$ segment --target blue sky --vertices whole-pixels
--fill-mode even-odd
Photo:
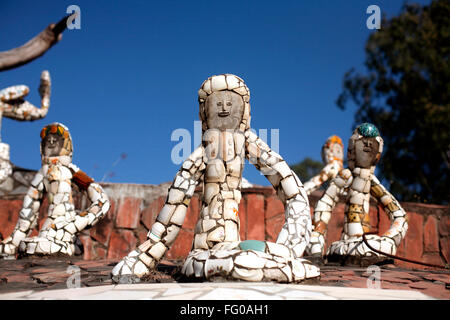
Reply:
[[[342,112],[334,103],[342,89],[343,74],[352,67],[363,70],[365,42],[372,31],[366,28],[366,8],[372,4],[378,5],[382,13],[390,17],[398,14],[404,1],[241,1],[0,1],[0,52],[23,44],[51,23],[65,16],[68,5],[77,4],[81,10],[81,30],[65,30],[62,40],[42,57],[22,67],[0,73],[0,88],[23,83],[30,87],[29,101],[38,106],[40,100],[37,91],[41,70],[49,69],[52,79],[51,108],[46,118],[32,122],[20,122],[3,118],[2,141],[11,145],[11,161],[18,166],[34,169],[40,168],[39,132],[44,125],[57,121],[69,126],[74,143],[74,163],[98,181],[156,184],[172,180],[180,166],[171,161],[171,150],[180,142],[171,140],[172,131],[181,128],[188,130],[194,140],[194,121],[198,120],[197,91],[204,80],[213,74],[232,73],[243,78],[251,91],[252,127],[256,129],[279,129],[279,152],[290,165],[309,157],[320,161],[320,148],[329,135],[340,135],[346,146],[352,130],[354,106]],[[267,185],[268,181],[247,163],[244,176],[253,183]],[[425,4],[430,1],[414,1]]]

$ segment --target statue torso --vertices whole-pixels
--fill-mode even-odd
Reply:
[[[74,212],[74,207],[73,203],[71,182],[72,176],[71,170],[66,166],[56,161],[44,165],[44,185],[46,190],[49,203],[49,207],[48,214],[49,218],[55,218],[59,216],[65,216],[66,214],[70,214]]]
[[[204,189],[202,201],[202,207],[199,220],[195,229],[197,241],[194,241],[194,248],[210,248],[219,242],[230,241],[239,241],[239,218],[238,213],[239,203],[241,199],[241,179],[245,161],[245,138],[243,133],[239,131],[230,131],[208,130],[203,137],[203,141],[205,148],[205,159],[206,167],[203,179],[203,185]]]
[[[363,232],[367,232],[370,231],[370,221],[369,217],[370,201],[370,196],[371,180],[372,174],[370,169],[356,168],[352,171],[353,179],[348,192],[347,199],[347,203],[345,211],[346,217],[344,231],[348,236],[361,236]]]

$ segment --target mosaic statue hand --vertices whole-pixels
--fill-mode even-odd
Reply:
[[[51,82],[50,75],[48,71],[44,70],[41,74],[39,91],[41,99],[41,106],[44,108],[49,108],[51,89]]]
[[[156,265],[156,261],[152,258],[144,254],[141,249],[137,248],[138,249],[133,250],[116,265],[111,272],[113,281],[117,283],[133,283],[140,282],[141,278],[149,274],[151,267]],[[147,259],[145,265],[139,257],[144,255]]]

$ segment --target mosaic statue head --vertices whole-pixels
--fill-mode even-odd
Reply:
[[[367,123],[363,123],[355,129],[352,136],[350,137],[348,149],[348,167],[352,170],[356,167],[370,169],[374,171],[376,165],[380,159],[383,148],[383,140],[380,135],[378,129],[373,124]]]
[[[342,141],[340,137],[333,135],[328,138],[322,148],[321,153],[323,162],[326,164],[336,160],[342,163],[343,162],[344,154],[344,146]]]
[[[231,130],[237,130],[244,131],[250,128],[250,106],[249,102],[250,96],[250,92],[248,88],[240,77],[231,74],[213,75],[205,80],[198,92],[198,98],[200,109],[200,119],[202,122],[202,129],[204,133],[208,129]]]
[[[73,149],[71,136],[69,131],[67,127],[60,123],[55,122],[46,126],[42,129],[40,134],[41,138],[41,156],[44,160],[44,158],[56,157],[67,156],[71,161]]]

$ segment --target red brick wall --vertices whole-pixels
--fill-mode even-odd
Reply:
[[[143,242],[165,200],[168,184],[164,184],[160,186],[120,184],[104,184],[105,191],[110,195],[111,208],[107,216],[92,229],[83,231],[79,238],[84,246],[84,259],[118,258],[124,256],[138,245]],[[449,264],[450,206],[429,205],[412,203],[401,203],[409,216],[409,231],[397,251],[399,256],[436,264]],[[275,241],[284,221],[284,208],[271,187],[258,187],[243,190],[243,197],[239,207],[241,226],[241,240],[249,239]],[[191,201],[182,230],[166,257],[168,259],[183,259],[191,249],[194,228],[202,204],[197,191]],[[14,197],[7,199],[0,199],[0,231],[4,238],[12,232],[22,204],[21,196]],[[343,224],[344,204],[339,202],[334,211],[328,227],[327,245],[339,239]],[[372,230],[381,233],[387,230],[390,224],[388,217],[380,207],[372,204],[370,214]],[[311,213],[322,192],[317,191],[310,196]],[[421,266],[396,260],[397,265],[409,268],[421,268]],[[39,225],[43,224],[47,207],[45,202],[40,211]],[[85,199],[78,197],[76,202],[77,206],[85,203]]]

